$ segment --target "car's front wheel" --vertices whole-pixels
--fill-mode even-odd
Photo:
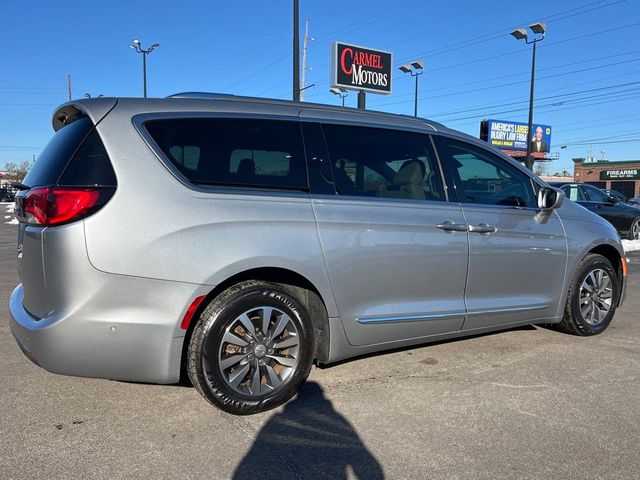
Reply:
[[[563,319],[559,326],[564,332],[582,336],[595,335],[604,331],[609,325],[614,315],[620,293],[620,282],[618,276],[611,263],[606,257],[596,254],[589,254],[582,260],[572,280],[569,291]]]
[[[194,330],[188,347],[187,370],[191,381],[196,388],[209,402],[231,414],[251,414],[277,407],[291,398],[308,376],[314,355],[313,327],[307,308],[287,290],[276,284],[259,281],[247,281],[231,287],[213,300],[202,313]]]

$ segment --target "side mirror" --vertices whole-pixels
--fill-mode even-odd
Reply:
[[[616,204],[620,202],[620,200],[616,197],[613,196],[609,196],[608,201],[613,204]]]
[[[542,212],[554,210],[558,208],[564,203],[565,195],[563,191],[559,189],[551,187],[541,187],[538,193],[538,207]]]

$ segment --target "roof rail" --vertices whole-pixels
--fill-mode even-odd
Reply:
[[[232,98],[236,96],[232,94],[219,93],[201,92],[182,92],[167,96],[166,98],[181,98],[204,99],[208,99],[212,100],[217,99]]]

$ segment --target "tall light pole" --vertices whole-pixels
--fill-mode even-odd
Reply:
[[[342,101],[342,105],[344,108],[345,104],[345,98],[348,96],[349,92],[348,90],[336,87],[332,87],[329,91],[333,94],[338,96]]]
[[[299,40],[299,0],[293,0],[293,77],[293,101],[300,102],[300,65],[299,67],[300,56],[299,47],[300,49]]]
[[[424,62],[416,60],[408,64],[402,65],[398,68],[404,73],[410,73],[412,77],[415,77],[415,85],[414,108],[414,116],[417,117],[418,113],[418,78],[424,71]]]
[[[142,54],[143,62],[143,86],[144,98],[147,98],[147,78],[146,69],[147,71],[146,63],[146,59],[147,55],[151,53],[154,49],[160,46],[158,43],[153,44],[152,46],[147,49],[142,48],[141,42],[137,39],[134,39],[130,45],[130,48],[134,49],[138,53]]]
[[[531,75],[530,90],[527,137],[527,150],[525,160],[525,166],[532,171],[534,162],[531,156],[531,147],[533,123],[534,90],[535,76],[536,48],[537,43],[545,38],[546,30],[546,23],[534,23],[529,26],[532,32],[536,35],[533,39],[529,39],[527,30],[524,28],[519,28],[511,32],[511,35],[518,40],[524,40],[528,44],[533,44],[532,53],[532,60]]]

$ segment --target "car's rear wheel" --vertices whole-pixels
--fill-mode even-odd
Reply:
[[[278,285],[260,281],[247,281],[230,288],[214,299],[202,313],[193,332],[188,349],[188,372],[191,382],[206,399],[219,408],[234,414],[249,414],[261,412],[281,405],[291,398],[308,376],[314,355],[313,326],[306,307],[288,291]]]
[[[629,230],[628,237],[629,240],[640,240],[640,217],[639,217],[635,219],[634,219]]]
[[[589,254],[582,261],[573,277],[569,292],[563,320],[559,325],[560,329],[568,333],[584,336],[599,334],[608,327],[615,313],[620,292],[620,282],[617,274],[609,260],[603,256],[596,254]]]

